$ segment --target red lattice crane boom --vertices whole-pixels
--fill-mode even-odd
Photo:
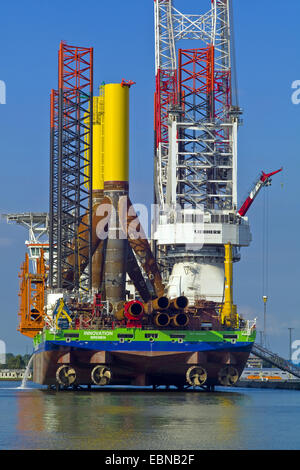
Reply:
[[[257,196],[262,187],[267,186],[265,185],[271,184],[271,177],[276,174],[282,171],[284,169],[282,168],[278,170],[267,174],[263,172],[262,173],[259,178],[255,183],[253,188],[250,192],[249,195],[237,213],[240,217],[244,217],[248,211],[254,200]]]

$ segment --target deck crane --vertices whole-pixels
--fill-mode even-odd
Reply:
[[[253,188],[250,192],[249,195],[237,213],[240,217],[244,217],[248,211],[254,200],[258,194],[262,187],[266,186],[271,184],[271,177],[276,174],[282,171],[284,169],[282,168],[280,169],[275,171],[267,174],[262,171],[262,173],[259,177],[257,181],[255,183]]]
[[[201,15],[181,13],[174,5],[175,0],[155,0],[155,101],[154,202],[158,206],[152,236],[154,249],[168,295],[173,298],[185,293],[191,306],[201,298],[218,303],[223,303],[225,277],[224,273],[225,245],[230,243],[232,247],[232,263],[238,262],[241,258],[240,249],[249,246],[252,238],[248,219],[244,217],[260,188],[268,182],[271,175],[263,173],[239,213],[237,184],[238,180],[238,129],[241,123],[242,110],[239,106],[235,85],[234,50],[232,0],[216,0],[206,1],[211,10]]]

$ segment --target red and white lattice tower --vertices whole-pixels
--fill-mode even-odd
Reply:
[[[237,132],[241,112],[236,102],[236,94],[233,85],[231,17],[231,0],[211,0],[209,12],[202,14],[183,14],[174,7],[172,0],[154,0],[155,18],[155,63],[156,77],[155,106],[155,201],[159,208],[154,228],[154,237],[158,260],[161,264],[165,279],[168,283],[169,295],[174,296],[184,293],[192,301],[200,297],[222,302],[224,292],[224,243],[232,243],[235,262],[239,259],[239,247],[249,245],[251,238],[248,221],[237,216]],[[188,40],[188,48],[182,48],[183,40]],[[207,0],[202,0],[203,6]]]

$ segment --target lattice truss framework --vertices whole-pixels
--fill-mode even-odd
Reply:
[[[92,192],[92,166],[91,150],[92,146],[93,82],[93,49],[71,46],[61,43],[59,51],[59,82],[58,91],[52,91],[51,98],[51,141],[50,172],[51,176],[50,187],[50,287],[65,288],[79,290],[80,288],[87,289],[91,288],[91,261],[92,257],[91,248]],[[82,267],[87,265],[87,269],[81,271]]]
[[[156,87],[155,98],[155,139],[156,143],[155,166],[155,188],[156,202],[163,206],[166,202],[168,175],[170,171],[169,112],[177,108],[177,139],[178,149],[176,157],[177,197],[176,203],[181,205],[192,205],[203,204],[205,208],[214,210],[235,209],[237,204],[236,185],[236,120],[231,116],[232,104],[231,75],[230,0],[214,0],[211,4],[211,10],[204,15],[184,15],[172,6],[172,0],[155,0]],[[176,48],[177,42],[183,39],[194,40],[197,47],[193,49],[179,49],[177,66]]]

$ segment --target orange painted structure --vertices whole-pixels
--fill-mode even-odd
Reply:
[[[21,279],[20,286],[20,291],[19,295],[20,299],[20,306],[19,310],[20,322],[18,330],[19,331],[26,336],[33,338],[37,333],[43,329],[45,322],[44,318],[45,316],[44,302],[45,298],[46,270],[44,259],[44,254],[43,249],[40,257],[37,261],[37,273],[29,273],[29,255],[26,253],[24,262],[21,267],[21,271],[18,277]]]

